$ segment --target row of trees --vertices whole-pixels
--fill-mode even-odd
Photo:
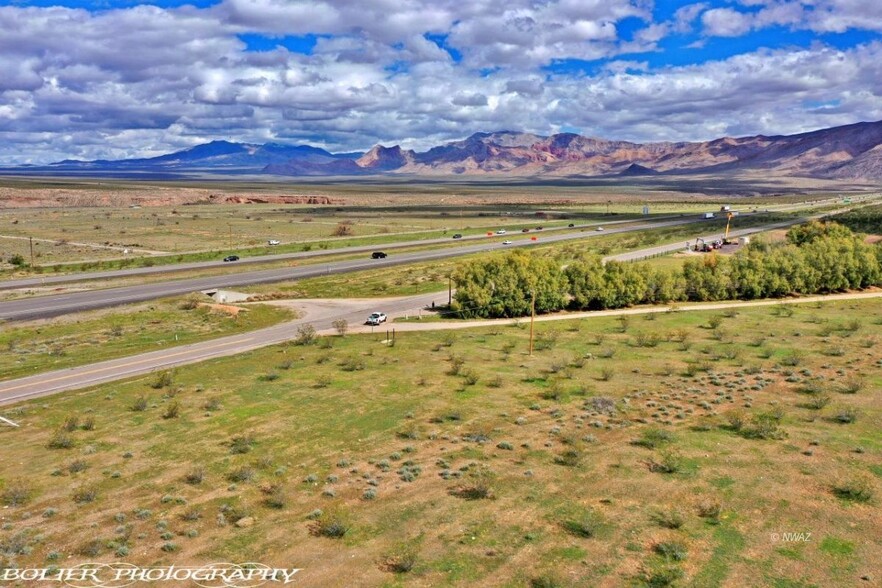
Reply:
[[[840,214],[835,215],[832,219],[841,224],[856,232],[861,232],[873,234],[882,234],[882,205],[875,205],[856,208]]]
[[[824,293],[882,285],[882,246],[868,245],[846,228],[835,223],[811,223],[790,229],[785,243],[773,244],[756,242],[727,258],[713,254],[685,262],[682,268],[662,269],[643,264],[615,262],[602,263],[598,256],[588,256],[562,269],[555,260],[536,257],[522,251],[515,251],[505,256],[472,262],[461,266],[453,276],[457,290],[451,307],[462,316],[488,318],[527,316],[533,303],[538,314],[569,308],[579,310],[599,310],[625,307],[641,303],[660,304],[678,301],[704,301],[782,297],[787,295]]]

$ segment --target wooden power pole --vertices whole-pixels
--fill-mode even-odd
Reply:
[[[530,332],[529,351],[529,355],[532,356],[534,347],[534,330],[535,308],[535,290],[533,290],[531,300],[531,311]]]

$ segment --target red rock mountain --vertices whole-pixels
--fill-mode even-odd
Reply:
[[[477,133],[464,140],[452,142],[418,153],[398,147],[376,146],[354,162],[360,172],[374,174],[454,175],[547,176],[553,177],[703,173],[730,171],[753,171],[775,175],[877,180],[882,180],[882,122],[861,123],[788,136],[727,137],[705,142],[687,142],[635,143],[594,138],[568,133],[544,136],[506,131],[493,133]],[[340,161],[326,171],[341,173]],[[320,165],[309,171],[321,174]]]

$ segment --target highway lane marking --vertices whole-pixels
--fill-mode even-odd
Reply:
[[[252,336],[242,340],[229,341],[197,349],[191,349],[183,350],[156,358],[143,358],[139,360],[75,373],[68,373],[58,377],[40,380],[39,384],[48,384],[54,382],[77,377],[87,376],[93,374],[116,369],[122,369],[140,364],[156,361],[167,360],[171,358],[190,353],[198,353],[218,348],[236,344],[244,344],[254,340],[256,338]],[[18,385],[9,387],[0,387],[0,394],[22,388],[34,385],[32,381]],[[40,376],[30,376],[37,379]],[[78,368],[70,368],[75,370]]]
[[[193,262],[143,268],[132,268],[124,270],[110,270],[61,276],[53,276],[0,281],[0,289],[7,289],[35,287],[47,284],[59,284],[79,281],[186,271],[194,269],[210,269],[228,266],[220,262]],[[258,256],[239,261],[244,264],[253,264],[269,262],[305,259],[349,253],[360,253],[378,249],[397,249],[427,245],[438,245],[449,243],[449,239],[444,237],[398,242],[393,242],[350,247],[344,246],[323,251],[306,251]],[[579,224],[575,227],[553,226],[546,229],[548,231],[565,231],[570,228],[590,228],[604,223]],[[619,224],[640,223],[642,219],[635,218],[612,221],[604,224]],[[485,239],[485,235],[472,235],[463,237],[464,242]],[[395,235],[425,233],[434,230],[395,233]],[[665,221],[675,217],[671,214],[655,219]],[[7,238],[27,239],[27,237],[9,237]]]

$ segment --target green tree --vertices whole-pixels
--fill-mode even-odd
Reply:
[[[472,262],[459,267],[452,277],[457,290],[451,305],[452,309],[466,317],[516,317],[530,314],[532,301],[535,294],[535,309],[538,314],[560,310],[566,305],[567,281],[556,260],[540,258],[523,251],[514,251],[506,255]]]
[[[571,264],[565,270],[572,298],[571,306],[577,309],[588,310],[597,310],[605,308],[604,304],[607,297],[606,290],[607,286],[605,270],[600,258],[592,255]]]
[[[674,271],[667,269],[658,268],[642,265],[641,270],[645,272],[646,285],[645,302],[652,304],[661,304],[685,299],[686,283],[682,271]]]
[[[788,230],[786,237],[787,241],[796,245],[801,245],[813,242],[819,239],[827,237],[848,237],[852,236],[852,232],[846,227],[835,222],[826,222],[812,221],[805,224],[795,226]]]
[[[644,301],[647,293],[647,285],[642,267],[636,264],[625,262],[610,261],[605,266],[606,293],[605,308],[619,308],[631,306]]]
[[[686,285],[686,296],[688,300],[701,301],[723,300],[729,297],[732,289],[727,260],[712,253],[697,260],[689,260],[685,262],[683,272]]]

